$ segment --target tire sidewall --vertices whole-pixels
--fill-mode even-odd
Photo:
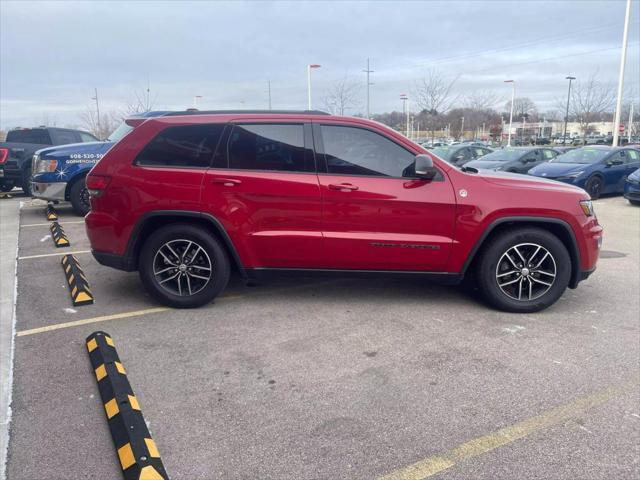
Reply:
[[[483,252],[477,273],[479,286],[488,302],[501,310],[518,313],[529,313],[543,310],[556,302],[562,295],[569,283],[572,269],[570,256],[565,246],[555,235],[540,229],[531,228],[508,231],[492,240]],[[495,274],[498,262],[504,253],[510,248],[521,243],[535,243],[547,249],[553,257],[556,264],[556,276],[554,284],[542,297],[529,301],[517,301],[504,294],[498,285]]]
[[[177,308],[195,308],[211,302],[227,285],[230,274],[230,266],[228,257],[225,250],[217,239],[209,232],[199,227],[186,224],[174,224],[161,228],[150,236],[143,245],[139,259],[139,274],[145,287],[153,297],[163,304]],[[153,260],[159,248],[170,240],[182,239],[193,240],[205,250],[212,262],[212,271],[213,277],[210,281],[200,292],[190,296],[179,296],[166,291],[158,283],[153,274]]]
[[[599,175],[593,175],[586,181],[585,185],[585,189],[590,196],[592,200],[594,200],[598,199],[601,195],[603,187],[604,187],[603,180]],[[594,195],[591,191],[590,184],[597,180],[600,182],[600,188]]]
[[[25,195],[30,197],[32,196],[31,181],[32,173],[31,168],[25,168],[27,169],[23,170],[23,175],[21,187]]]
[[[69,196],[72,206],[75,212],[79,215],[84,217],[90,210],[90,205],[85,205],[82,201],[82,191],[86,189],[86,177],[77,181],[72,185]]]

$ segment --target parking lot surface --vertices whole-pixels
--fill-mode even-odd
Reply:
[[[596,212],[605,229],[603,252],[595,274],[545,312],[529,315],[506,314],[490,309],[462,289],[428,284],[420,280],[354,279],[325,280],[296,278],[247,287],[237,278],[216,302],[196,310],[163,309],[145,293],[137,275],[102,267],[92,258],[82,221],[64,204],[56,209],[72,246],[56,250],[50,237],[43,204],[18,198],[0,200],[3,209],[22,201],[17,272],[18,291],[12,411],[7,471],[10,479],[120,478],[121,472],[83,340],[96,329],[111,334],[171,479],[250,478],[328,479],[417,478],[464,479],[472,478],[631,479],[640,476],[640,378],[640,211],[618,196],[596,201]],[[60,260],[62,254],[74,252],[82,265],[96,300],[93,305],[72,308]]]

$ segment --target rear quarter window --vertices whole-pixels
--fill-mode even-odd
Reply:
[[[224,128],[225,124],[206,124],[202,125],[193,125],[169,127],[157,134],[144,148],[138,155],[134,163],[141,166],[150,166],[200,168],[208,168],[211,163]]]

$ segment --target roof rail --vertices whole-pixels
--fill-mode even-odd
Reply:
[[[330,115],[329,113],[318,110],[205,110],[190,109],[185,111],[171,112],[164,116],[197,115],[226,114],[286,114],[309,115]]]

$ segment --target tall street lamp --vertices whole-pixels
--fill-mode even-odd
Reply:
[[[311,71],[312,69],[316,69],[321,67],[321,65],[317,64],[310,64],[307,66],[308,94],[308,110],[312,110],[311,83]]]
[[[461,129],[460,140],[463,141],[464,139],[464,116],[462,116],[461,119]]]
[[[631,0],[627,0],[625,14],[621,55],[619,78],[618,84],[616,106],[614,118],[613,133],[613,138],[612,145],[616,147],[619,143],[619,127],[621,119],[622,97],[623,92],[624,76],[625,69],[629,27],[631,8]]]
[[[510,113],[509,123],[508,138],[508,145],[506,146],[511,146],[511,140],[512,124],[514,107],[515,97],[515,81],[513,80],[507,80],[503,82],[506,83],[511,83],[512,85],[512,95]]]
[[[408,96],[404,93],[400,95],[400,98],[403,102],[403,113],[405,113],[406,117],[406,133],[407,139],[409,136],[409,112],[407,106]]]
[[[576,79],[576,77],[568,76],[565,78],[570,81],[569,82],[568,93],[566,107],[565,120],[563,138],[563,145],[566,145],[566,139],[567,129],[568,119],[570,100],[571,91],[571,87],[572,81]]]

